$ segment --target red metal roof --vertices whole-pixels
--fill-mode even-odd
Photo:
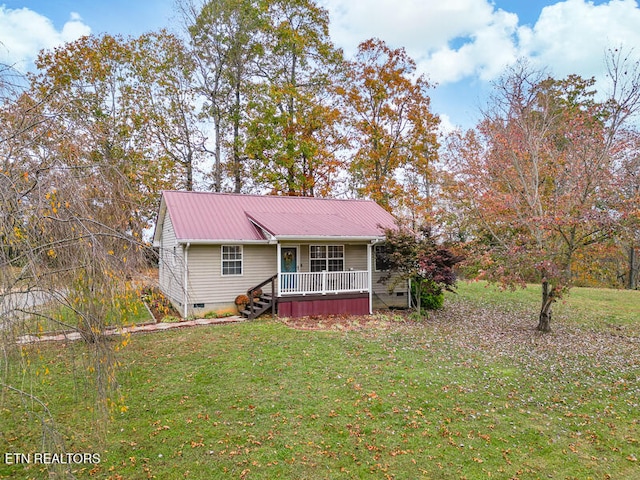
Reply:
[[[383,236],[382,228],[393,228],[395,224],[393,217],[385,210],[374,202],[365,200],[345,200],[302,197],[268,196],[196,192],[164,191],[163,195],[156,233],[154,239],[158,238],[165,215],[169,215],[178,241],[214,242],[219,241],[258,241],[268,239],[262,230],[277,238],[310,238],[333,237],[372,238]]]

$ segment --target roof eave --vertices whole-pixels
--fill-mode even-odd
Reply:
[[[161,196],[159,209],[158,210],[158,215],[152,239],[152,243],[153,247],[160,247],[162,243],[161,238],[164,225],[165,218],[167,211],[166,203],[163,196]]]
[[[183,245],[189,244],[194,245],[239,245],[243,244],[250,245],[264,245],[273,244],[278,241],[298,241],[303,242],[320,241],[324,242],[331,241],[354,242],[377,242],[384,241],[385,236],[311,236],[289,235],[282,235],[269,239],[263,239],[257,240],[251,239],[247,240],[237,239],[176,239],[177,243]]]
[[[176,239],[176,242],[181,245],[187,245],[185,244],[196,245],[254,245],[252,244],[260,245],[258,244],[266,245],[272,243],[269,240],[263,239],[198,239]]]
[[[326,241],[367,242],[381,241],[385,239],[385,235],[364,235],[354,236],[332,235],[278,235],[274,238],[279,241],[302,241],[306,242],[313,241]]]

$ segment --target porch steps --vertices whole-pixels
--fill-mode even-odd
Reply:
[[[247,296],[250,300],[250,302],[245,309],[240,312],[241,315],[250,320],[257,318],[260,315],[271,309],[275,314],[275,307],[274,309],[275,300],[273,296],[276,291],[276,282],[278,275],[275,274],[258,285],[247,290]],[[268,286],[266,285],[270,284],[270,293],[263,293],[262,287]],[[254,300],[256,296],[258,300]]]
[[[264,294],[259,297],[259,299],[251,304],[247,305],[247,308],[241,311],[241,315],[250,320],[252,320],[256,318],[269,310],[272,310],[273,306],[273,297],[268,294]]]

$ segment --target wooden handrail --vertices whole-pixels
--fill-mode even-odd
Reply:
[[[271,300],[272,306],[275,307],[276,296],[275,284],[278,274],[274,274],[273,276],[267,279],[261,283],[247,290],[247,295],[249,299],[249,311],[253,313],[254,301],[254,297],[253,292],[254,292],[260,289],[264,286],[271,282],[272,285],[271,290],[271,296],[272,296]],[[274,307],[274,312],[276,311]]]
[[[277,274],[276,274],[261,283],[247,290],[247,294],[250,298],[252,296],[249,294],[261,288],[270,282],[273,283],[277,277],[279,275]],[[275,297],[275,291],[272,291],[272,293]]]

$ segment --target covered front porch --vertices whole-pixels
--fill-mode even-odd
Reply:
[[[276,294],[278,305],[278,314],[292,316],[334,313],[365,314],[372,312],[372,301],[373,241],[346,244],[329,242],[323,242],[312,242],[301,245],[278,242],[277,247],[278,270],[277,275]]]
[[[352,315],[364,315],[372,313],[371,296],[371,276],[369,271],[324,271],[320,272],[312,272],[278,273],[278,282],[277,312],[279,316],[290,317],[299,317],[303,316],[347,314]]]
[[[262,293],[260,309],[265,312],[269,307],[280,316],[291,317],[339,314],[366,315],[373,312],[373,246],[375,242],[333,243],[325,240],[311,243],[294,243],[278,242],[276,251],[277,259],[277,274],[254,288]],[[249,311],[255,308],[251,303]]]
[[[320,295],[350,293],[366,293],[370,291],[370,272],[366,270],[364,271],[332,271],[310,272],[279,272],[277,286],[278,284],[277,297],[283,297],[295,295],[300,295],[304,296],[314,294]]]

